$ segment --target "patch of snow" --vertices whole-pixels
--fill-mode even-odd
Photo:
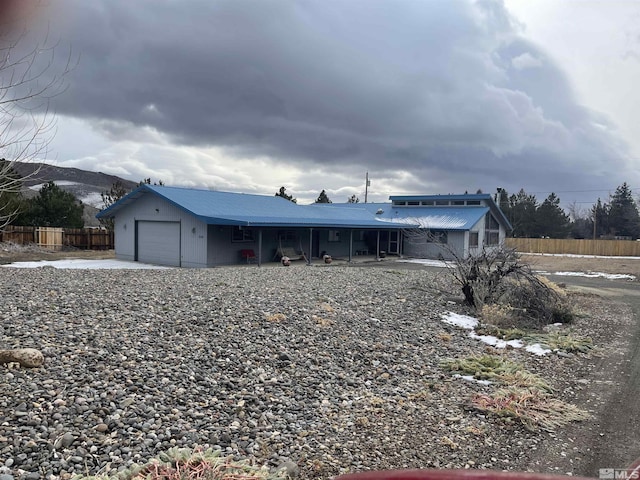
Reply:
[[[50,266],[51,267],[61,269],[168,269],[169,267],[119,260],[109,259],[105,260],[87,259],[64,259],[66,260],[46,261],[22,262],[17,262],[0,266],[2,267],[17,268],[37,268]]]
[[[566,272],[543,273],[546,275],[569,276],[575,277],[598,278],[603,278],[611,280],[620,279],[630,280],[634,280],[637,278],[633,275],[627,274],[612,274],[601,272],[585,272],[565,271]]]
[[[435,267],[444,268],[453,267],[455,263],[440,260],[430,259],[401,259],[396,262],[422,264],[420,265]]]
[[[79,185],[79,182],[60,180],[55,180],[54,183],[59,186],[64,186]],[[38,191],[46,184],[44,183],[40,183],[42,184],[33,185],[29,187],[28,188],[32,190]]]
[[[453,376],[454,378],[458,378],[465,379],[463,380],[474,382],[483,385],[491,385],[492,383],[491,381],[487,380],[480,380],[470,375],[466,375],[454,374]]]
[[[469,336],[482,342],[499,349],[503,349],[509,346],[516,348],[522,348],[524,345],[522,341],[518,340],[512,340],[506,341],[490,335],[478,335],[474,332],[470,332]]]
[[[469,330],[473,330],[479,323],[477,319],[466,315],[463,315],[452,312],[447,312],[441,315],[442,321],[447,324],[463,328]]]
[[[97,192],[92,192],[80,197],[80,201],[85,204],[101,209],[104,208],[104,205],[101,194]]]
[[[513,348],[521,348],[525,347],[525,351],[541,356],[548,354],[552,351],[543,347],[539,344],[534,344],[527,346],[520,340],[517,339],[506,341],[490,335],[477,335],[474,330],[480,322],[476,318],[451,312],[441,314],[442,321],[447,324],[459,327],[468,330],[470,337],[477,340],[499,349],[503,349],[509,346]]]
[[[525,351],[529,352],[538,356],[543,356],[549,353],[553,350],[542,347],[540,344],[534,344],[526,346]]]

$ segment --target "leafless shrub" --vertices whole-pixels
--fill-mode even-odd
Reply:
[[[499,325],[506,326],[518,326],[528,328],[538,328],[546,324],[556,322],[569,323],[573,317],[570,309],[565,300],[563,292],[546,279],[537,276],[532,270],[529,264],[523,262],[517,252],[502,245],[494,247],[483,248],[475,255],[464,255],[447,244],[441,243],[439,246],[449,260],[448,272],[463,294],[465,303],[478,312],[486,319],[492,316]],[[408,230],[406,234],[412,241],[428,241],[432,233],[427,229]],[[431,242],[438,241],[432,237]]]

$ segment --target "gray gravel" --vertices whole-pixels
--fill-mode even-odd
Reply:
[[[112,473],[148,459],[173,446],[210,446],[240,458],[249,458],[276,468],[286,462],[298,464],[301,478],[326,478],[346,471],[387,468],[475,468],[518,469],[544,436],[494,421],[464,407],[472,392],[491,388],[453,378],[438,366],[442,359],[482,352],[485,347],[440,321],[439,313],[452,308],[444,298],[417,287],[442,281],[428,271],[376,268],[295,266],[152,271],[27,269],[0,268],[3,307],[0,316],[0,348],[33,347],[44,351],[45,367],[32,370],[0,365],[0,478],[67,478],[76,473]],[[543,370],[552,359],[527,357],[528,369]]]

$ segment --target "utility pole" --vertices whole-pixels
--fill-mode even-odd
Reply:
[[[368,195],[368,188],[370,185],[370,181],[368,176],[368,172],[366,172],[365,191],[365,196],[364,203],[367,203]]]

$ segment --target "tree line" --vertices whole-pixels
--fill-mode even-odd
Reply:
[[[551,238],[636,239],[640,238],[640,216],[637,204],[633,197],[632,190],[626,182],[616,188],[615,192],[605,201],[599,198],[593,206],[586,211],[573,204],[568,208],[569,214],[560,206],[560,198],[553,192],[540,204],[534,195],[528,194],[522,189],[517,193],[509,195],[505,189],[497,188],[496,201],[513,227],[512,236],[534,238],[547,237]]]
[[[293,195],[286,193],[286,187],[282,186],[274,195],[278,197],[281,197],[294,203],[297,203],[297,199],[293,197]],[[323,189],[317,198],[313,203],[333,203],[324,189]],[[358,197],[355,194],[347,198],[347,203],[359,203],[360,201]]]

